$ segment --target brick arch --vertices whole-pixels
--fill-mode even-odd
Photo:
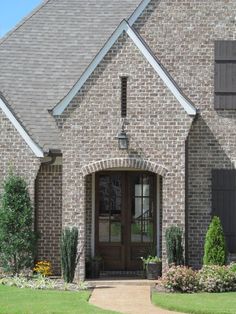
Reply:
[[[164,176],[166,175],[168,171],[166,168],[159,164],[151,161],[139,158],[113,158],[111,159],[106,159],[91,163],[82,167],[82,172],[84,176],[100,171],[108,169],[117,168],[130,168],[143,170],[148,171],[159,174],[159,175]]]

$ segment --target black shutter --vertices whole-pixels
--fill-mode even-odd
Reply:
[[[236,41],[216,41],[215,44],[215,109],[236,109]]]
[[[218,216],[221,220],[223,227],[226,239],[228,249],[230,253],[236,253],[236,170],[212,170],[212,216]]]

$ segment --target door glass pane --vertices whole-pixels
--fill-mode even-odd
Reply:
[[[120,176],[114,175],[112,176],[111,177],[111,190],[110,201],[110,205],[111,215],[114,216],[119,215],[120,218],[121,212],[121,192],[122,194],[121,187],[121,180]]]
[[[99,220],[99,241],[102,242],[109,242],[109,217],[100,217]]]
[[[99,214],[101,215],[105,214],[105,215],[109,214],[110,209],[109,206],[109,201],[110,195],[109,197],[110,192],[109,185],[109,176],[101,176],[99,182]]]
[[[150,214],[150,203],[149,205],[150,201],[149,198],[143,198],[143,214],[146,218],[147,215],[149,218]]]
[[[150,194],[150,187],[151,179],[149,175],[144,174],[142,180],[143,178],[142,182],[143,186],[143,196],[146,197],[144,196],[149,196]]]
[[[121,204],[122,200],[121,195],[122,191],[121,186],[121,179],[119,175],[112,175],[111,178],[111,214],[110,219],[111,223],[110,234],[110,242],[114,242],[118,243],[121,242]]]
[[[150,192],[150,185],[148,184],[143,184],[143,196],[146,197],[144,196],[148,197]]]
[[[153,242],[154,237],[153,236],[153,222],[150,220],[144,220],[143,223],[143,242]]]
[[[153,237],[153,216],[152,207],[150,201],[152,198],[152,192],[153,186],[152,188],[153,181],[151,176],[147,174],[139,174],[134,176],[133,183],[134,184],[133,189],[133,199],[132,206],[131,229],[131,242],[152,242],[154,238]]]
[[[135,198],[135,206],[133,212],[133,218],[138,219],[140,219],[142,215],[142,199],[140,198]]]
[[[142,231],[141,221],[139,220],[134,220],[134,221],[131,225],[131,241],[134,242],[141,242],[141,229]]]
[[[134,178],[135,196],[142,196],[142,176],[140,175],[135,175]]]
[[[135,184],[135,196],[142,196],[142,184]]]
[[[111,222],[111,242],[115,243],[118,242],[118,243],[121,242],[121,223],[119,222]]]
[[[99,242],[121,242],[122,236],[121,236],[122,202],[122,197],[121,176],[116,174],[110,175],[103,175],[99,177]]]

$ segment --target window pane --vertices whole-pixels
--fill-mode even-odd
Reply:
[[[153,240],[153,222],[150,220],[144,220],[143,223],[143,242],[153,242],[154,238]]]
[[[140,198],[136,198],[135,197],[134,208],[132,212],[133,214],[133,218],[135,218],[136,219],[141,217],[142,215],[142,199]]]
[[[135,175],[134,178],[135,196],[142,196],[142,175]]]
[[[121,223],[119,222],[112,222],[111,225],[111,242],[115,242],[120,243],[121,241]]]
[[[151,177],[150,175],[144,174],[143,177],[143,196],[149,196],[150,194]]]
[[[110,210],[109,201],[110,196],[109,181],[109,176],[101,176],[99,182],[99,213],[102,214],[108,214]]]
[[[135,187],[135,196],[142,196],[142,185],[140,184],[136,184]]]
[[[109,242],[109,217],[105,217],[101,218],[100,216],[99,223],[99,242]]]
[[[146,197],[144,196],[148,197],[150,194],[150,185],[148,184],[143,184],[143,196]]]
[[[143,198],[143,215],[149,217],[150,215],[150,202],[149,198]]]
[[[111,211],[111,215],[120,215],[121,213],[121,196],[122,192],[121,185],[121,179],[119,175],[114,175],[112,176],[111,177],[111,197],[110,201]]]
[[[141,221],[135,220],[137,221],[134,221],[131,225],[131,241],[134,242],[141,242]]]

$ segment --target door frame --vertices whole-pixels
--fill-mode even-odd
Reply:
[[[162,224],[161,209],[161,177],[159,174],[144,170],[140,169],[128,169],[120,168],[122,169],[115,168],[117,169],[109,169],[97,172],[92,174],[92,217],[91,221],[92,225],[91,244],[91,256],[94,257],[96,253],[97,237],[97,232],[96,228],[97,224],[96,219],[96,185],[97,187],[96,181],[99,174],[116,173],[120,172],[131,173],[137,172],[138,173],[148,173],[154,175],[154,194],[156,190],[156,194],[154,200],[154,213],[156,221],[156,226],[155,235],[157,250],[157,255],[161,258],[161,242],[160,244],[161,237],[162,227],[161,229]]]

